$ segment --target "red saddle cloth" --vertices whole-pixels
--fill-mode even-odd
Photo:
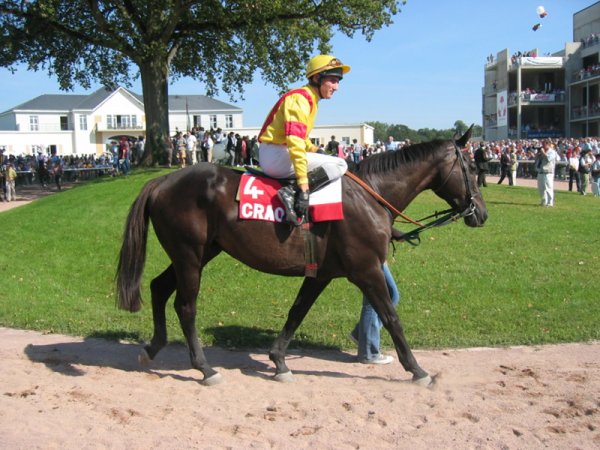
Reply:
[[[257,176],[253,174],[245,173],[241,178],[238,194],[239,202],[239,219],[260,220],[275,222],[285,222],[285,209],[277,194],[282,185],[279,181],[271,178]],[[344,218],[343,214],[341,190],[341,180],[339,179],[310,195],[309,210],[310,217],[313,222],[340,220]]]

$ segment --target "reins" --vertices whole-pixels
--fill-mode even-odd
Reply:
[[[446,177],[439,187],[433,189],[434,193],[438,191],[446,184],[453,173],[457,162],[460,162],[462,175],[470,202],[468,207],[463,212],[455,212],[452,208],[441,211],[437,211],[430,215],[418,220],[414,220],[408,217],[392,205],[363,180],[355,174],[350,172],[345,172],[347,176],[355,181],[384,206],[397,215],[418,227],[392,240],[400,241],[404,241],[414,246],[418,246],[421,242],[420,233],[428,229],[446,225],[457,221],[460,219],[474,214],[476,207],[473,201],[474,196],[469,184],[467,172],[464,161],[461,155],[460,150],[453,140],[456,157],[451,169]],[[422,222],[433,217],[437,217],[433,221],[423,224]]]
[[[362,179],[355,174],[348,171],[344,174],[356,182],[368,192],[379,202],[395,214],[401,217],[407,221],[413,224],[419,226],[424,225],[412,219],[397,209],[386,200]]]

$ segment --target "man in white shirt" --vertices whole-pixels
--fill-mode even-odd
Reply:
[[[536,158],[537,179],[538,189],[541,199],[541,206],[551,207],[554,206],[554,174],[557,157],[557,153],[552,142],[546,140],[538,150]]]
[[[197,140],[196,136],[192,133],[188,132],[186,135],[186,156],[188,163],[193,164],[197,164],[196,155],[196,146]]]

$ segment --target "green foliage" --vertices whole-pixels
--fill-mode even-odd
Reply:
[[[408,139],[413,143],[427,142],[436,139],[450,139],[458,135],[462,135],[470,127],[461,120],[457,120],[454,124],[454,128],[440,130],[427,128],[416,130],[411,129],[405,125],[393,124],[389,124],[377,121],[368,122],[366,123],[374,128],[374,140],[383,142],[387,141],[388,136],[393,136],[395,141],[403,141]],[[474,125],[473,130],[472,137],[482,136],[482,128],[478,125]]]
[[[167,95],[169,79],[187,76],[204,83],[209,96],[221,90],[232,96],[241,94],[257,73],[266,81],[283,90],[301,75],[307,61],[317,47],[322,53],[329,50],[331,38],[335,29],[350,37],[359,31],[369,40],[375,31],[390,24],[398,9],[396,0],[322,0],[315,2],[300,0],[258,0],[250,2],[220,2],[196,0],[121,0],[93,2],[82,0],[3,0],[0,5],[0,65],[9,68],[18,63],[24,63],[34,70],[44,69],[58,78],[61,88],[67,90],[78,84],[88,89],[94,79],[109,87],[119,84],[129,86],[130,80],[141,76],[146,115],[147,143],[144,160],[148,165],[159,159],[168,129]]]
[[[398,309],[409,342],[416,348],[431,348],[549,343],[600,339],[597,321],[600,311],[594,283],[600,258],[597,253],[598,199],[557,191],[555,208],[539,208],[535,189],[492,185],[483,190],[491,217],[483,228],[471,229],[459,223],[426,232],[419,248],[400,243],[390,249],[390,266],[403,296]],[[132,314],[116,309],[113,288],[118,253],[127,211],[145,182],[166,171],[134,172],[130,177],[93,182],[0,214],[0,227],[3,231],[3,249],[0,255],[0,275],[3,281],[0,293],[0,325],[48,332],[147,341],[153,332],[148,283],[166,267],[169,261],[151,232],[142,291],[146,302],[140,313]],[[267,348],[283,325],[302,279],[261,274],[222,254],[204,269],[198,308],[198,325],[202,342],[234,348]],[[292,346],[347,347],[351,343],[345,338],[360,314],[361,293],[345,279],[334,280],[309,313],[295,337]],[[446,205],[429,191],[419,196],[405,212],[416,220]],[[167,308],[169,339],[182,341],[182,334],[170,300]],[[384,345],[391,346],[390,338],[383,332]],[[396,225],[406,231],[413,227]]]

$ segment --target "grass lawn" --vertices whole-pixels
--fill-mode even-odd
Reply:
[[[420,247],[398,244],[390,249],[390,266],[403,296],[398,309],[412,348],[491,346],[600,340],[600,305],[594,282],[598,278],[600,199],[567,192],[556,192],[555,208],[539,208],[537,192],[532,188],[491,185],[483,190],[490,216],[484,228],[470,229],[460,222],[424,233]],[[76,335],[147,341],[151,337],[152,325],[148,283],[169,264],[154,235],[150,234],[143,293],[146,301],[141,313],[131,314],[115,308],[114,275],[126,213],[145,182],[167,170],[137,171],[127,178],[101,179],[0,214],[3,246],[0,256],[0,275],[3,281],[0,293],[0,326]],[[302,280],[259,273],[222,254],[205,269],[199,303],[198,327],[203,342],[233,348],[267,348],[280,330]],[[291,347],[345,348],[351,345],[346,336],[358,318],[362,294],[344,278],[332,281],[299,329]],[[432,193],[423,193],[406,211],[416,219],[447,206]],[[171,301],[167,307],[170,340],[183,340]],[[392,345],[388,335],[384,333],[384,345]]]

